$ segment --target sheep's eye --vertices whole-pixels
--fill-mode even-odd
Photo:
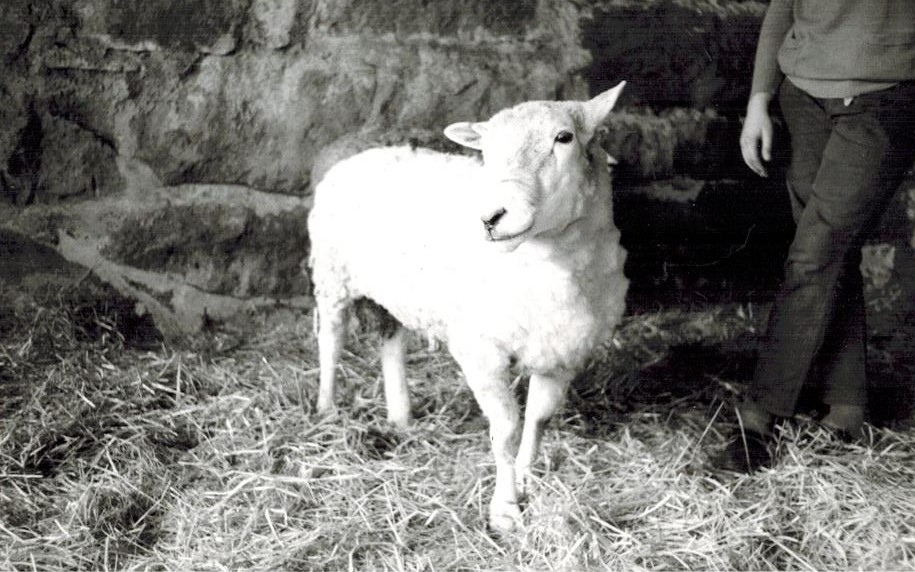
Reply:
[[[560,131],[555,138],[555,142],[563,144],[567,144],[572,142],[574,137],[573,133],[566,131]]]

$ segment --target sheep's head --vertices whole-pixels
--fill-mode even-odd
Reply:
[[[526,102],[500,112],[487,121],[454,123],[445,129],[445,135],[459,144],[483,151],[485,186],[478,194],[482,201],[479,208],[483,236],[510,251],[529,238],[561,232],[571,224],[587,214],[588,200],[606,178],[606,156],[599,147],[595,134],[610,113],[626,82],[622,83],[588,101]]]

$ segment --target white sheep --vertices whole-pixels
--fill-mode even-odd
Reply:
[[[452,124],[445,129],[446,136],[458,143],[482,151],[482,160],[406,147],[373,148],[334,165],[318,186],[308,222],[312,250],[310,258],[316,301],[320,371],[318,411],[332,411],[335,369],[345,339],[346,309],[356,298],[370,298],[397,319],[382,344],[381,359],[389,421],[406,427],[411,419],[404,362],[403,326],[423,331],[446,342],[489,422],[496,467],[495,489],[490,505],[490,524],[504,530],[520,525],[519,500],[548,419],[556,411],[574,374],[581,369],[597,344],[608,339],[622,316],[628,282],[623,273],[624,253],[612,216],[611,188],[606,156],[595,133],[611,112],[624,82],[588,101],[526,102],[500,112],[485,122]],[[509,386],[514,365],[530,375],[524,425],[519,438],[519,407]]]

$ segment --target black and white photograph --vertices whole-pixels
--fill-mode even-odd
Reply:
[[[915,0],[0,0],[0,571],[774,571],[915,570]]]

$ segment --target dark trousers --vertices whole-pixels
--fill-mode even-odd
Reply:
[[[860,96],[846,106],[842,99],[813,98],[786,80],[780,88],[780,103],[791,141],[791,160],[787,177],[797,229],[786,260],[784,278],[772,309],[756,372],[747,393],[750,400],[776,416],[792,416],[804,384],[815,384],[824,404],[866,405],[866,327],[862,277],[860,272],[861,248],[869,230],[873,229],[915,158],[915,82],[905,82],[886,90]]]

